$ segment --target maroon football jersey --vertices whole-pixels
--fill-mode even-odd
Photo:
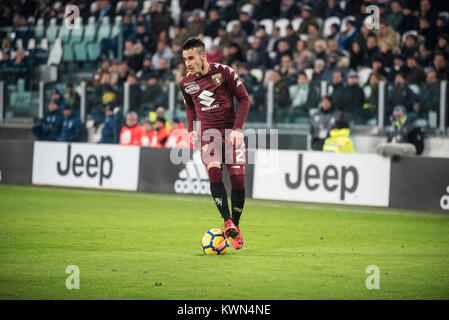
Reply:
[[[201,121],[201,131],[212,128],[219,129],[243,129],[243,125],[247,117],[250,104],[249,96],[241,80],[236,73],[231,67],[217,63],[209,63],[210,69],[207,74],[200,76],[196,76],[189,73],[180,81],[180,88],[183,95],[186,106],[186,112],[189,132],[193,130],[193,121],[197,120]],[[234,96],[238,102],[238,109],[236,114],[234,106]]]

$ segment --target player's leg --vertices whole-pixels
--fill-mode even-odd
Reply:
[[[243,211],[245,200],[245,172],[246,154],[245,145],[242,145],[240,148],[236,149],[233,146],[232,151],[232,163],[227,165],[228,170],[231,183],[231,197],[232,219],[237,229],[237,234],[232,240],[232,245],[237,249],[241,249],[243,246],[243,239],[239,224],[240,224],[240,219]]]
[[[221,163],[217,162],[213,162],[206,166],[208,171],[210,182],[210,188],[212,196],[217,207],[225,223],[225,233],[227,237],[234,237],[237,233],[237,229],[233,222],[231,218],[230,211],[228,205],[228,201],[226,189],[223,182],[222,176],[222,172]]]
[[[227,193],[223,182],[222,175],[221,144],[212,142],[211,143],[202,141],[201,154],[202,160],[207,169],[209,175],[211,195],[225,223],[225,235],[233,237],[236,233],[236,227],[232,221],[228,204]],[[214,151],[218,151],[219,155]]]

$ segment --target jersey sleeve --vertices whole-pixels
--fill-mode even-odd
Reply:
[[[195,107],[195,106],[192,99],[190,95],[185,92],[181,81],[180,88],[182,93],[186,109],[186,113],[187,123],[188,127],[187,128],[189,132],[193,131],[193,123],[197,118]]]
[[[246,89],[242,81],[238,76],[236,72],[232,68],[228,67],[226,68],[229,69],[224,71],[224,79],[227,86],[233,96],[237,99],[238,103],[237,111],[234,123],[233,130],[239,129],[242,130],[248,114],[250,106],[250,99]]]

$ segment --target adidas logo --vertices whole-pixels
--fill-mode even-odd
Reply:
[[[176,193],[191,194],[210,194],[210,188],[209,177],[206,168],[202,162],[200,151],[193,152],[193,159],[188,161],[185,165],[184,169],[180,171],[179,175],[179,179],[175,181],[174,188]]]

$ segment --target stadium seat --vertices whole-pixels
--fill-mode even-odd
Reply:
[[[40,40],[41,39],[45,36],[45,33],[44,20],[45,19],[41,18],[39,19],[38,19],[37,23],[34,29],[36,38]]]
[[[285,37],[286,35],[286,29],[289,24],[290,24],[290,20],[286,18],[281,18],[275,21],[274,26],[279,28],[280,30],[280,35],[281,37]]]
[[[409,88],[417,95],[421,94],[420,93],[420,89],[418,85],[414,84],[409,84]]]
[[[291,21],[291,23],[295,32],[298,31],[299,27],[301,24],[303,20],[303,18],[299,17],[296,18]]]
[[[29,51],[34,50],[36,47],[36,39],[32,38],[31,39],[30,38],[28,42],[27,49]]]
[[[255,68],[250,70],[250,74],[256,78],[258,82],[262,82],[263,80],[263,70],[258,68]]]
[[[330,29],[332,25],[333,24],[335,23],[340,24],[341,21],[339,17],[334,16],[326,19],[324,23],[323,32],[324,37],[326,37],[330,35]]]
[[[150,0],[148,1],[143,1],[143,3],[142,14],[146,14],[150,12],[148,11],[150,10],[152,1]]]
[[[343,32],[345,29],[345,25],[347,21],[351,19],[355,20],[355,17],[353,16],[348,16],[344,17],[341,21],[340,27],[340,31]]]
[[[205,46],[206,51],[208,51],[209,50],[211,46],[213,41],[211,37],[207,36],[204,36],[203,39]]]
[[[358,70],[359,84],[359,85],[363,87],[366,83],[368,81],[369,77],[372,72],[372,69],[368,67],[365,67]]]
[[[95,21],[95,17],[91,16],[89,18],[87,26],[85,26],[84,31],[84,35],[83,40],[77,43],[74,43],[73,48],[75,56],[75,60],[78,61],[82,62],[83,61],[87,61],[88,55],[87,57],[87,52],[86,48],[87,44],[95,40],[97,25]]]
[[[23,39],[19,38],[17,40],[16,38],[15,45],[17,49],[22,48],[23,48]]]
[[[226,30],[229,34],[231,32],[234,24],[239,23],[239,20],[232,20],[228,22],[226,26]]]
[[[305,73],[309,81],[312,79],[313,74],[313,70],[312,68],[308,68],[304,70]]]
[[[274,25],[273,20],[266,18],[268,19],[263,19],[259,21],[259,25],[261,25],[265,26],[265,30],[268,35],[270,35],[272,33],[273,27]]]
[[[402,36],[402,42],[400,43],[404,43],[407,37],[407,36],[411,34],[416,36],[417,38],[419,34],[418,33],[416,30],[410,30],[405,32],[404,32]]]
[[[63,61],[66,62],[71,62],[75,61],[75,57],[74,48],[75,44],[80,43],[82,39],[83,33],[83,28],[82,19],[83,18],[79,17],[80,21],[80,28],[76,28],[72,30],[71,34],[70,39],[67,43],[63,44]]]
[[[244,11],[249,13],[250,16],[252,16],[254,8],[254,6],[252,4],[248,3],[246,4],[244,4],[240,9],[240,11]]]
[[[46,50],[47,51],[49,50],[48,41],[46,38],[43,38],[40,43],[40,49]]]
[[[49,57],[47,62],[47,66],[54,65],[59,65],[61,61],[63,53],[62,44],[61,38],[60,40],[58,37],[55,41],[53,46],[50,52]]]
[[[175,25],[179,25],[181,17],[181,8],[179,2],[179,0],[172,0],[170,4],[170,6],[171,16],[175,23]]]
[[[69,42],[70,36],[70,34],[71,30],[66,27],[64,23],[59,27],[59,31],[58,38],[60,38],[62,42],[62,44]]]
[[[101,40],[105,39],[110,37],[111,29],[110,21],[108,16],[104,16],[102,20],[101,24],[98,30],[97,36],[95,41],[90,43],[87,43],[87,50],[89,61],[95,61],[100,57],[101,51]]]
[[[49,43],[49,45],[53,45],[52,44],[55,40],[57,38],[59,29],[56,23],[56,18],[52,18],[50,21],[49,25],[47,28],[45,32],[45,36],[47,39]]]

